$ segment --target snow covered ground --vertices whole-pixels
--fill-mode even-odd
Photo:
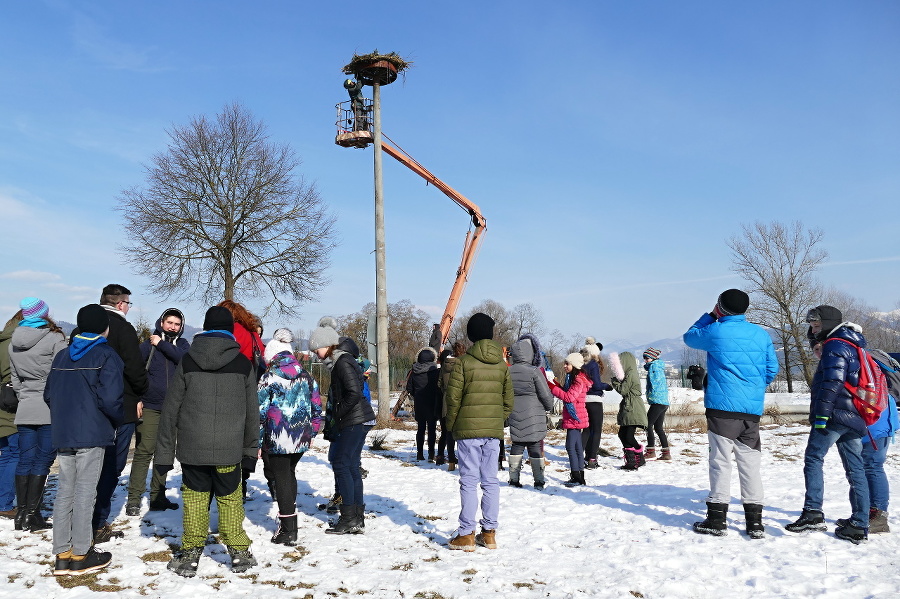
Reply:
[[[689,525],[703,516],[707,482],[705,435],[696,432],[670,433],[674,462],[651,462],[637,472],[620,471],[620,459],[603,457],[600,469],[587,472],[588,487],[564,488],[568,469],[562,433],[551,430],[547,441],[549,489],[541,493],[532,489],[530,468],[523,468],[523,489],[506,486],[507,472],[501,472],[501,509],[497,551],[480,548],[475,553],[451,552],[444,545],[455,530],[459,504],[457,474],[435,465],[414,462],[414,431],[388,430],[387,451],[364,451],[363,464],[370,472],[365,484],[368,514],[365,535],[326,536],[327,516],[315,507],[332,493],[333,478],[327,463],[327,442],[319,440],[299,464],[300,543],[294,550],[268,542],[275,528],[274,511],[260,471],[253,476],[246,523],[260,566],[242,575],[231,574],[223,545],[208,545],[196,579],[184,579],[165,570],[171,546],[179,541],[182,511],[156,512],[133,518],[124,516],[125,474],[113,502],[115,524],[126,536],[101,546],[114,553],[113,563],[105,572],[81,577],[52,577],[49,532],[35,534],[13,531],[12,520],[0,520],[0,597],[75,598],[113,591],[120,597],[204,597],[217,590],[231,597],[399,597],[427,599],[473,597],[642,597],[646,598],[897,597],[900,593],[900,518],[890,521],[896,533],[877,536],[859,547],[835,538],[832,532],[793,535],[782,528],[798,516],[803,500],[802,456],[807,429],[801,425],[769,426],[764,431],[763,475],[767,496],[765,540],[749,540],[743,533],[743,514],[735,497],[726,538],[695,535]],[[849,516],[847,486],[836,450],[827,459],[825,511],[828,520]],[[900,457],[894,451],[887,461],[892,486],[900,491]],[[608,434],[601,445],[617,454],[620,445]],[[170,476],[170,488],[181,484],[178,468]],[[168,496],[178,500],[180,493],[171,489]]]

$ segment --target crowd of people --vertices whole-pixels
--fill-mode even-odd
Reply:
[[[16,530],[37,531],[52,528],[55,575],[80,574],[106,568],[113,556],[95,547],[123,534],[109,524],[112,497],[134,442],[125,515],[140,516],[150,474],[148,510],[183,509],[182,540],[167,567],[180,576],[195,576],[208,534],[211,502],[218,503],[220,539],[230,553],[232,571],[243,572],[257,565],[243,524],[246,481],[260,462],[278,518],[272,542],[292,546],[298,539],[296,466],[319,432],[328,442],[336,493],[330,503],[340,513],[325,532],[333,535],[362,534],[366,526],[361,448],[376,419],[368,394],[366,366],[354,339],[339,334],[336,320],[324,316],[310,335],[309,348],[331,373],[324,402],[318,383],[297,358],[292,332],[282,327],[264,345],[261,321],[238,302],[227,300],[206,310],[202,331],[189,340],[184,339],[185,315],[177,308],[166,308],[143,344],[126,317],[132,304],[129,289],[113,283],[103,288],[99,303],[80,308],[69,340],[50,316],[49,306],[39,298],[26,297],[0,334],[0,515],[12,519]],[[498,475],[509,427],[509,486],[522,487],[522,468],[527,456],[536,490],[546,488],[544,445],[550,411],[559,400],[570,471],[566,486],[585,486],[585,470],[596,468],[603,423],[603,394],[614,389],[621,397],[616,420],[624,457],[622,470],[638,470],[650,459],[672,460],[664,422],[669,403],[667,382],[659,350],[649,347],[642,355],[649,409],[645,407],[637,359],[630,351],[601,358],[602,345],[589,336],[581,350],[565,356],[563,380],[546,376],[539,339],[525,333],[506,351],[494,338],[494,320],[478,312],[465,324],[469,347],[458,341],[443,350],[440,341],[419,351],[405,387],[415,403],[417,459],[459,470],[460,500],[459,526],[447,545],[454,550],[496,549],[500,507]],[[897,398],[900,367],[888,354],[867,347],[859,326],[845,321],[837,308],[821,305],[808,312],[810,345],[820,360],[811,388],[810,429],[804,464],[806,495],[800,518],[785,528],[792,532],[826,529],[822,508],[824,455],[836,443],[850,484],[851,517],[837,521],[836,537],[858,544],[872,533],[887,533],[888,484],[883,468],[887,449],[900,423],[894,398],[867,422],[854,403],[854,390],[871,354]],[[709,445],[709,491],[706,518],[692,526],[696,533],[720,536],[727,532],[732,456],[737,464],[747,536],[763,539],[760,419],[766,390],[780,368],[769,333],[745,319],[750,297],[734,288],[720,294],[712,311],[701,316],[684,335],[685,344],[708,354],[703,389]],[[42,513],[44,490],[54,460],[60,471],[51,524]],[[166,495],[166,478],[177,462],[181,468],[181,506]],[[646,430],[646,445],[637,439]]]

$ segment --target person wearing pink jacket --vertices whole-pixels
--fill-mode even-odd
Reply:
[[[585,466],[582,439],[582,430],[589,426],[588,415],[585,402],[587,393],[592,384],[588,377],[581,371],[584,365],[584,357],[579,353],[571,353],[565,358],[564,367],[567,374],[563,386],[559,386],[556,380],[549,386],[553,395],[563,401],[564,405],[562,417],[562,427],[567,431],[566,448],[570,463],[571,474],[569,480],[563,483],[567,486],[585,485],[584,470]]]

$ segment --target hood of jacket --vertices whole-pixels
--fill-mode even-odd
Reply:
[[[524,363],[527,364],[534,365],[535,352],[532,340],[524,338],[513,344],[509,351],[514,364]]]
[[[173,344],[182,336],[186,323],[184,315],[178,308],[168,308],[160,315],[155,324],[154,334],[162,337]],[[166,314],[175,315],[181,319],[181,327],[177,333],[164,333],[162,326],[163,319]]]
[[[330,356],[324,359],[323,362],[330,371],[333,368],[335,363],[341,355],[346,354],[350,355],[355,360],[359,357],[360,351],[357,345],[353,339],[345,336],[341,336],[337,346],[332,352]]]
[[[429,364],[433,364],[437,362],[437,354],[435,350],[431,346],[426,346],[421,348],[417,353],[416,363]]]
[[[26,351],[32,348],[49,333],[51,332],[49,328],[36,328],[21,326],[17,326],[12,335],[11,346],[17,351]]]
[[[202,333],[195,336],[188,353],[201,369],[208,371],[220,369],[235,359],[240,353],[240,347],[236,340],[222,333]]]
[[[848,340],[862,348],[866,348],[866,341],[862,334],[862,327],[846,320],[830,331],[824,339],[835,337]]]
[[[520,336],[519,341],[526,340],[526,339],[531,341],[533,351],[532,354],[531,365],[538,367],[543,367],[543,364],[541,346],[537,338],[530,333],[526,333]]]
[[[630,352],[624,352],[619,354],[620,359],[623,370],[626,377],[630,371],[637,371],[637,364],[635,356]]]
[[[3,329],[0,333],[0,343],[11,340],[13,334],[18,325],[17,323],[11,323]]]
[[[482,362],[488,364],[496,364],[503,361],[503,353],[501,345],[495,341],[487,339],[483,339],[474,343],[470,348],[467,353]]]

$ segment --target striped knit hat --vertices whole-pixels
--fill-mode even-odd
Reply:
[[[650,347],[642,354],[644,359],[650,358],[648,359],[654,360],[658,359],[661,353],[660,350]]]
[[[49,314],[49,306],[41,299],[34,297],[27,297],[20,302],[20,308],[22,311],[23,319],[45,319]]]

